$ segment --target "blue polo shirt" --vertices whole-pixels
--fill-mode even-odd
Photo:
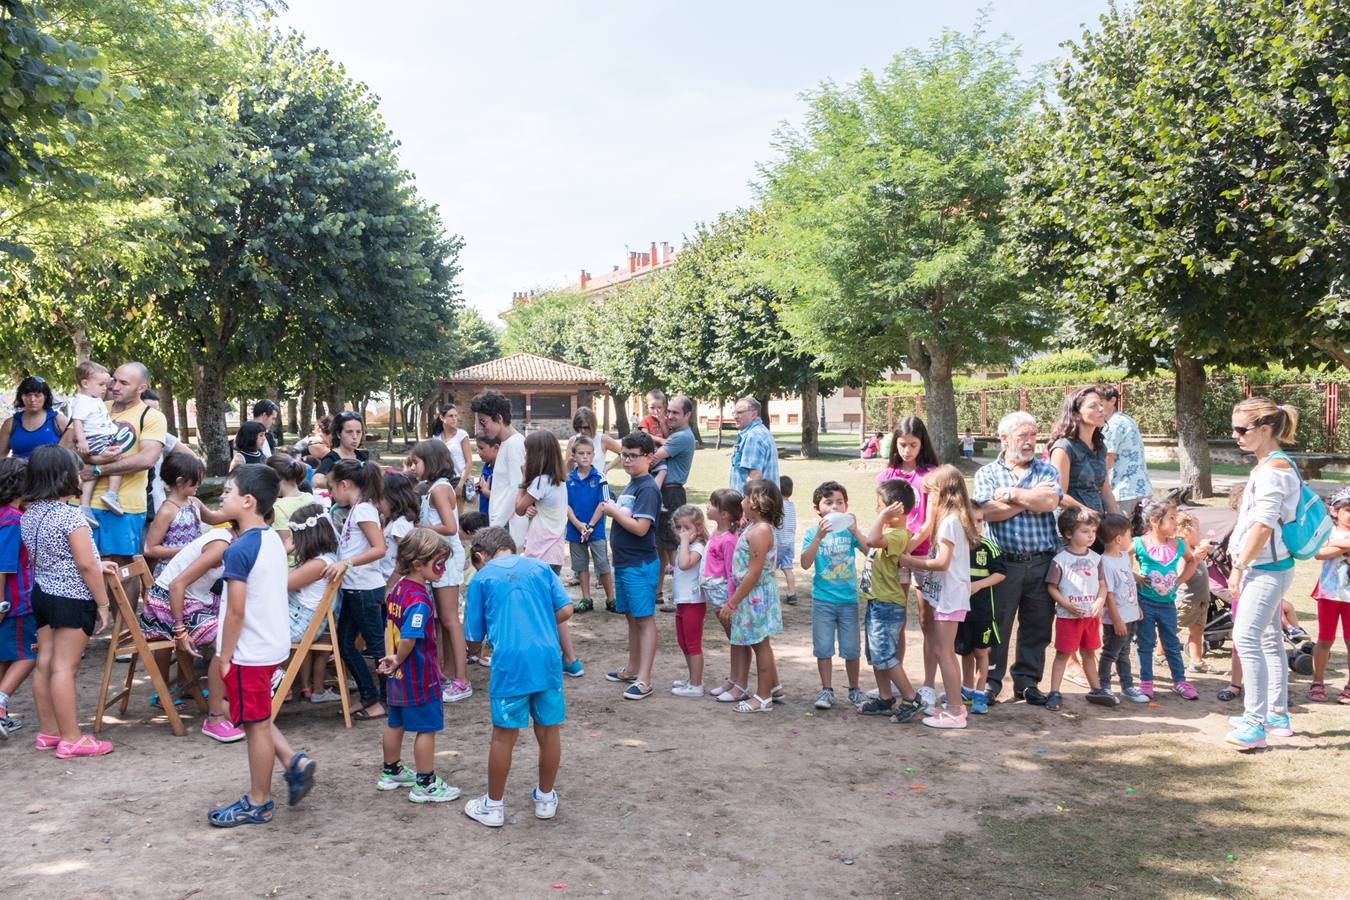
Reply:
[[[602,501],[605,480],[596,467],[591,466],[587,477],[580,477],[578,469],[574,467],[568,477],[566,482],[568,505],[573,515],[582,522],[589,522]],[[569,518],[565,533],[566,540],[570,542],[581,542],[580,532]],[[606,535],[605,530],[605,517],[603,516],[596,522],[592,535],[592,540],[604,540]]]
[[[478,642],[486,638],[493,647],[489,692],[491,698],[517,697],[562,687],[561,653],[555,612],[571,603],[560,580],[547,565],[535,559],[513,555],[495,558],[484,565],[469,582],[464,615],[464,634],[467,641]]]

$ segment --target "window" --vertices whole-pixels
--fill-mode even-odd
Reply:
[[[791,413],[787,415],[787,425],[794,425],[799,424],[800,416],[799,414],[791,414]]]
[[[511,393],[505,393],[504,395],[509,401],[511,405],[512,417],[513,422],[525,420],[525,399],[523,394]]]
[[[532,396],[531,408],[531,418],[536,419],[570,419],[572,415],[572,395],[546,395],[536,394]]]

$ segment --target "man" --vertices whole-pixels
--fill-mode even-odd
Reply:
[[[672,524],[673,513],[687,502],[685,486],[692,465],[695,449],[695,441],[690,423],[694,408],[692,400],[686,396],[680,395],[671,399],[666,410],[666,429],[668,436],[664,444],[655,451],[653,463],[665,462],[667,467],[661,490],[661,510],[658,518],[656,540],[661,565],[657,588],[657,598],[663,611],[673,612],[676,608],[672,602],[666,602],[663,595],[664,580],[667,567],[672,566],[679,541]]]
[[[161,412],[146,405],[140,398],[148,386],[148,369],[138,362],[127,362],[114,371],[109,388],[109,415],[119,428],[110,448],[120,449],[121,457],[110,463],[86,467],[82,477],[99,479],[94,494],[93,513],[100,526],[93,531],[96,545],[102,557],[119,563],[128,561],[141,552],[147,509],[148,472],[153,469],[160,458],[167,440],[167,421]],[[124,512],[119,515],[102,503],[101,496],[107,488],[106,479],[113,474],[123,476],[118,498]]]
[[[280,408],[274,400],[264,399],[254,403],[251,410],[253,420],[262,424],[265,429],[266,440],[263,450],[264,458],[268,458],[275,453],[276,445],[276,439],[273,431],[279,418]]]
[[[973,502],[981,508],[987,526],[1000,549],[1006,568],[1006,579],[994,588],[995,616],[999,641],[991,650],[988,690],[989,702],[997,699],[1007,666],[1008,649],[1014,617],[1018,620],[1018,652],[1011,671],[1015,696],[1033,705],[1044,705],[1046,698],[1037,686],[1043,674],[1046,649],[1052,638],[1054,606],[1045,585],[1048,568],[1059,547],[1054,511],[1063,499],[1056,468],[1036,457],[1037,422],[1030,414],[1020,411],[1007,414],[998,424],[1001,452],[997,459],[976,471]]]
[[[729,487],[742,493],[747,480],[762,478],[779,484],[778,451],[775,440],[760,419],[761,404],[754,397],[745,397],[736,402],[733,412],[734,420],[739,430],[731,461]]]
[[[1111,488],[1121,514],[1131,519],[1138,504],[1152,496],[1152,487],[1146,466],[1143,439],[1137,423],[1128,415],[1120,411],[1120,392],[1114,385],[1102,385],[1097,390],[1106,408],[1107,422],[1102,432],[1107,450],[1107,467],[1110,474]]]
[[[667,420],[667,401],[663,392],[659,390],[653,390],[647,394],[648,414],[639,421],[638,429],[645,432],[651,436],[655,445],[659,448],[664,444],[669,435]]]
[[[490,526],[507,528],[518,547],[523,547],[528,521],[524,516],[516,515],[515,510],[518,490],[522,483],[525,458],[525,439],[511,424],[512,416],[510,400],[496,390],[489,390],[474,396],[469,407],[475,416],[476,432],[498,440],[500,444],[493,472],[488,514]]]

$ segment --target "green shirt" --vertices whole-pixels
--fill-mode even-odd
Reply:
[[[887,545],[883,548],[870,550],[864,567],[860,588],[864,599],[881,603],[902,604],[906,602],[910,578],[907,570],[902,581],[899,559],[909,548],[911,536],[908,530],[902,526],[884,529],[883,536]]]

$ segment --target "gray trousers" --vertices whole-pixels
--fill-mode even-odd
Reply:
[[[1126,625],[1127,633],[1124,637],[1116,635],[1113,625],[1102,623],[1102,644],[1098,664],[1098,671],[1101,687],[1107,690],[1111,689],[1113,667],[1118,674],[1121,689],[1126,690],[1134,685],[1130,655],[1138,623],[1132,622]]]
[[[1046,588],[1045,579],[1053,554],[1047,554],[1031,562],[1018,562],[1005,558],[1006,579],[994,587],[995,612],[1000,642],[991,649],[988,688],[992,697],[998,696],[1007,668],[1007,660],[1014,618],[1017,622],[1017,653],[1010,672],[1015,690],[1038,685],[1043,676],[1045,653],[1053,635],[1054,605]]]

